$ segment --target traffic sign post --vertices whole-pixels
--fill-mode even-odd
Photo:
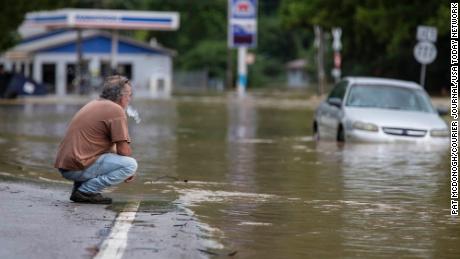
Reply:
[[[437,51],[435,46],[433,43],[426,41],[422,41],[424,42],[418,42],[415,47],[414,50],[414,55],[417,61],[422,64],[420,79],[420,83],[423,87],[424,86],[426,73],[426,65],[432,63],[435,59],[437,55]]]
[[[340,51],[342,47],[341,38],[342,33],[342,29],[338,27],[336,27],[332,29],[333,42],[332,46],[334,51],[334,67],[332,70],[332,74],[335,79],[335,83],[339,82],[341,75],[341,55]]]
[[[437,50],[434,44],[437,38],[437,30],[435,27],[425,26],[417,26],[417,32],[416,36],[419,41],[415,46],[413,51],[415,59],[422,64],[421,71],[420,79],[420,83],[423,87],[425,86],[426,70],[426,65],[432,63],[436,58],[437,54]]]
[[[247,64],[246,62],[247,48],[253,48],[256,46],[257,32],[257,0],[229,0],[228,3],[229,18],[228,25],[228,42],[229,48],[238,48],[238,63],[237,92],[240,97],[244,96],[247,84]]]

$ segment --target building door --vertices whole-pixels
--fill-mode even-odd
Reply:
[[[45,86],[49,94],[56,94],[56,64],[54,63],[45,63],[43,64],[42,65],[42,75],[43,83]]]

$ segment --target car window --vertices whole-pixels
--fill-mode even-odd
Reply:
[[[425,112],[431,113],[435,113],[428,96],[423,90],[403,87],[383,85],[353,85],[351,88],[347,99],[346,106],[353,107],[366,107],[386,109],[390,109]]]
[[[333,98],[338,98],[341,100],[343,100],[344,96],[346,91],[347,81],[342,81],[338,83],[331,92],[328,98],[328,99]]]

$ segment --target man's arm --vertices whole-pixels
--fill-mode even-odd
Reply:
[[[130,156],[132,155],[132,151],[130,146],[128,142],[126,141],[118,141],[120,142],[116,142],[116,148],[117,154],[124,156]]]

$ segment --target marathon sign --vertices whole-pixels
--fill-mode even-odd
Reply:
[[[231,18],[238,19],[256,19],[257,14],[256,1],[257,0],[230,0],[231,6],[230,5],[231,11]]]
[[[228,3],[229,16],[228,39],[228,44],[230,48],[246,47],[251,48],[256,47],[257,37],[257,0],[229,0]]]
[[[179,17],[178,13],[172,12],[129,11],[119,10],[106,10],[84,9],[63,9],[61,10],[53,11],[33,12],[26,15],[25,26],[39,26],[52,29],[63,28],[75,28],[98,29],[117,29],[136,30],[140,29],[151,30],[177,30],[179,27]]]
[[[120,29],[147,29],[151,28],[160,30],[161,29],[167,29],[172,28],[173,20],[171,17],[152,16],[116,15],[103,15],[77,14],[75,17],[74,24],[76,27],[91,28],[92,26],[101,27]]]

